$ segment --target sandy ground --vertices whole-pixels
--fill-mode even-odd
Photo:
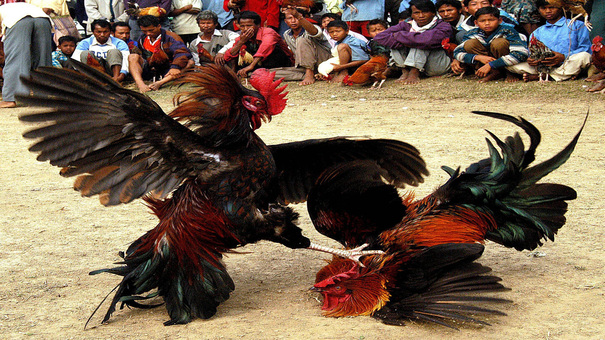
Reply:
[[[509,315],[486,318],[491,326],[462,325],[460,331],[423,323],[410,322],[405,327],[387,326],[370,317],[333,319],[321,316],[319,295],[308,290],[313,284],[315,274],[329,256],[305,250],[294,251],[279,245],[263,242],[239,249],[246,253],[227,256],[225,261],[237,288],[213,318],[184,325],[166,327],[161,324],[169,318],[163,307],[150,310],[125,310],[116,312],[108,325],[99,325],[106,306],[92,320],[90,329],[84,330],[84,323],[104,296],[119,282],[118,277],[108,274],[89,276],[88,271],[106,267],[118,259],[117,253],[155,224],[155,219],[139,201],[124,206],[104,208],[94,199],[84,199],[71,189],[72,180],[61,178],[57,169],[38,161],[27,150],[29,143],[20,136],[27,128],[16,118],[32,108],[7,109],[0,111],[0,183],[3,191],[0,202],[0,338],[185,339],[394,339],[411,338],[450,339],[605,339],[604,204],[603,192],[605,96],[585,93],[581,80],[559,84],[488,84],[481,87],[471,80],[430,79],[415,87],[403,87],[388,81],[382,91],[344,88],[321,83],[303,88],[290,84],[289,105],[283,113],[261,128],[259,133],[268,144],[340,135],[392,138],[410,142],[420,149],[432,174],[417,191],[424,196],[447,178],[440,165],[463,166],[486,156],[485,127],[503,137],[517,130],[512,124],[472,115],[471,110],[482,109],[521,115],[535,124],[543,132],[543,142],[538,151],[538,160],[545,160],[563,148],[579,129],[589,108],[590,116],[577,148],[569,161],[546,180],[573,186],[578,192],[578,199],[570,203],[567,225],[563,227],[554,243],[549,242],[536,253],[518,252],[489,242],[481,262],[493,268],[511,290],[500,295],[514,301],[500,308]],[[317,242],[336,245],[313,230],[306,214],[306,206],[297,206],[305,234]],[[172,89],[151,94],[167,111],[171,109]]]

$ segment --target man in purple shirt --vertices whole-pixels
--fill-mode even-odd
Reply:
[[[393,64],[392,68],[401,69],[402,75],[396,82],[407,84],[414,84],[419,82],[420,73],[429,76],[437,76],[442,75],[449,71],[451,60],[441,46],[441,42],[446,38],[452,39],[452,28],[450,24],[437,18],[435,5],[429,0],[412,0],[410,4],[411,15],[412,21],[399,23],[378,34],[374,39],[379,44],[391,48],[391,53]]]

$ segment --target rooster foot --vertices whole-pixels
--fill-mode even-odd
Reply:
[[[371,87],[371,89],[381,89],[382,86],[386,79],[383,79],[379,81],[378,80],[373,83]]]
[[[369,246],[367,243],[355,248],[346,250],[342,249],[336,249],[323,246],[313,243],[306,249],[319,251],[343,257],[354,261],[363,267],[364,266],[360,261],[360,257],[367,255],[372,255],[383,254],[384,252],[380,250],[362,250]]]
[[[346,4],[347,8],[348,6],[349,8],[350,9],[352,13],[358,13],[358,11],[357,7],[352,4]]]

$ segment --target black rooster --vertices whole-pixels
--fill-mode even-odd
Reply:
[[[106,76],[82,64],[74,63],[79,72],[55,68],[42,68],[32,72],[31,78],[22,79],[32,90],[32,94],[19,98],[26,103],[51,108],[48,112],[23,115],[21,121],[46,124],[23,134],[27,138],[39,139],[29,150],[39,154],[37,159],[62,168],[61,176],[78,176],[73,187],[85,196],[99,195],[101,203],[108,206],[123,203],[142,197],[160,220],[158,225],[128,246],[119,267],[95,271],[90,274],[108,272],[123,276],[104,319],[108,320],[118,304],[136,307],[148,307],[140,302],[158,295],[164,298],[170,319],[166,324],[187,323],[195,317],[208,318],[215,314],[217,306],[228,298],[235,286],[221,260],[222,254],[236,247],[261,240],[269,240],[293,248],[316,248],[295,224],[298,214],[281,204],[304,201],[309,189],[321,172],[339,162],[356,159],[373,159],[382,165],[395,185],[418,184],[427,172],[423,161],[415,148],[405,143],[389,140],[352,140],[339,138],[266,146],[253,130],[286,108],[285,87],[273,79],[274,74],[262,69],[252,75],[250,82],[258,91],[244,88],[231,70],[209,63],[181,79],[181,83],[193,84],[194,90],[177,96],[178,107],[168,115],[147,96],[123,88]]]

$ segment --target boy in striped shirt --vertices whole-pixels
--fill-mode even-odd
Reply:
[[[478,27],[469,31],[454,51],[454,59],[451,65],[452,71],[457,74],[464,73],[466,66],[475,65],[475,74],[480,78],[479,82],[486,82],[498,79],[506,75],[506,81],[510,82],[520,80],[505,68],[526,61],[529,53],[526,40],[514,29],[501,25],[502,20],[498,9],[493,7],[483,7],[475,13],[475,23]]]

